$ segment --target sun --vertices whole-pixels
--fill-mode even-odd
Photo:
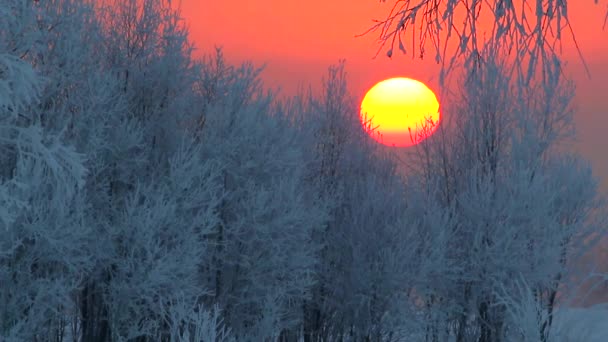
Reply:
[[[373,86],[362,99],[360,117],[362,123],[370,135],[378,142],[388,146],[405,147],[416,145],[434,133],[440,120],[439,103],[433,91],[420,81],[403,77],[398,77],[382,81]]]

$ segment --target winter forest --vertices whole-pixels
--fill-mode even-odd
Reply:
[[[560,315],[595,291],[608,291],[608,278],[592,254],[607,248],[599,244],[607,235],[606,206],[589,163],[567,148],[574,137],[574,85],[556,69],[560,62],[548,55],[520,57],[541,66],[535,71],[514,69],[512,61],[499,45],[477,45],[473,54],[458,56],[467,67],[452,75],[459,86],[443,107],[452,116],[435,135],[413,148],[404,160],[374,141],[359,120],[359,108],[346,83],[348,64],[339,60],[322,79],[323,92],[306,91],[285,99],[265,87],[260,78],[261,66],[228,64],[221,49],[197,59],[180,12],[167,0],[1,0],[0,11],[0,341],[150,342],[282,341],[286,342],[373,341],[483,342],[506,341],[592,341],[593,329],[574,330],[566,321],[585,318]]]

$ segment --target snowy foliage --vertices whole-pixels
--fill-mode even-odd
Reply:
[[[407,325],[413,313],[408,310],[406,289],[413,283],[412,275],[419,231],[409,228],[414,225],[410,220],[418,214],[408,209],[406,185],[397,172],[396,165],[391,156],[369,137],[361,125],[354,103],[346,88],[344,65],[340,64],[329,69],[322,94],[317,97],[303,95],[292,104],[300,108],[295,120],[309,141],[306,153],[310,186],[320,188],[319,197],[328,203],[330,216],[323,226],[315,232],[315,242],[321,246],[312,297],[305,305],[304,335],[313,340],[339,338],[358,340],[378,340],[390,333],[396,336],[398,324]]]
[[[215,75],[216,84],[207,84],[209,102],[202,108],[205,114],[203,131],[199,133],[203,147],[202,156],[220,168],[220,186],[224,196],[217,209],[220,221],[210,239],[213,246],[213,263],[208,270],[209,285],[214,294],[214,299],[223,309],[226,320],[236,333],[241,334],[248,330],[260,330],[260,324],[277,331],[295,326],[300,320],[298,311],[312,281],[311,270],[316,262],[315,247],[311,243],[312,231],[323,222],[326,216],[323,206],[309,200],[313,195],[304,181],[301,144],[286,118],[278,113],[272,115],[271,100],[268,94],[262,93],[256,71],[249,64],[238,68],[226,68],[223,74]],[[216,67],[223,64],[220,54],[215,61],[209,60],[203,66],[203,75],[209,75],[216,71]]]
[[[400,161],[370,138],[360,122],[354,99],[349,95],[343,62],[329,69],[321,94],[303,94],[281,102],[260,82],[261,69],[249,64],[229,65],[220,51],[194,60],[185,26],[169,0],[94,1],[64,0],[5,0],[0,9],[0,341],[334,341],[407,341],[479,338],[487,342],[499,337],[560,342],[566,328],[556,322],[562,293],[577,287],[569,266],[592,247],[589,242],[606,233],[604,215],[589,165],[575,155],[565,154],[561,144],[572,136],[571,85],[554,74],[525,83],[511,82],[499,54],[485,55],[481,66],[462,80],[462,95],[450,109],[456,121],[446,123],[408,159]],[[605,280],[605,274],[582,274]]]
[[[447,244],[434,243],[435,247],[445,250],[446,265],[454,265],[428,284],[427,302],[441,312],[447,312],[456,325],[457,340],[465,340],[468,328],[472,325],[482,341],[493,341],[504,337],[510,328],[505,316],[510,306],[496,303],[499,291],[519,290],[516,280],[523,277],[533,292],[538,306],[550,316],[557,302],[557,292],[567,280],[567,267],[587,239],[598,229],[591,214],[598,207],[597,186],[587,163],[560,150],[558,143],[571,136],[571,111],[569,105],[573,93],[568,90],[568,83],[556,78],[551,87],[531,86],[529,93],[510,81],[504,70],[507,63],[494,56],[483,67],[465,73],[463,97],[455,100],[449,110],[455,120],[446,124],[437,135],[422,143],[413,157],[422,191],[451,218],[447,226],[433,228],[439,230],[448,229]],[[550,325],[539,321],[536,328],[542,341],[546,341]],[[432,335],[437,338],[441,332],[441,325]]]

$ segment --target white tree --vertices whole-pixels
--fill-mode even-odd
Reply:
[[[596,189],[586,165],[556,148],[570,129],[569,92],[555,72],[540,83],[510,84],[495,56],[484,55],[475,74],[470,75],[456,125],[421,144],[416,169],[402,179],[394,159],[368,137],[346,88],[343,66],[331,67],[323,95],[281,104],[265,91],[259,79],[260,69],[247,64],[237,67],[226,64],[220,52],[195,62],[184,25],[169,1],[156,0],[87,2],[72,0],[34,1],[10,0],[0,9],[3,20],[0,24],[0,223],[5,231],[0,240],[0,338],[4,340],[138,340],[295,340],[303,330],[305,340],[334,339],[376,340],[439,337],[448,323],[456,326],[455,334],[462,340],[467,327],[479,328],[483,339],[519,334],[511,314],[525,304],[512,300],[522,288],[512,279],[523,276],[542,317],[536,330],[542,340],[548,337],[557,293],[569,278],[565,267],[591,229]]]
[[[96,252],[104,259],[108,279],[106,283],[96,287],[100,289],[104,298],[113,339],[130,339],[145,336],[154,339],[167,333],[168,327],[163,325],[162,306],[169,306],[179,299],[192,303],[202,300],[208,293],[201,283],[199,272],[200,263],[208,256],[205,240],[217,223],[218,218],[215,209],[221,199],[219,173],[214,163],[201,160],[200,147],[191,147],[185,142],[184,147],[169,160],[170,170],[167,174],[147,182],[137,182],[134,191],[127,195],[122,208],[116,208],[116,217],[111,220],[96,219],[100,221],[99,228],[104,234],[100,234]]]
[[[283,330],[293,330],[301,321],[301,303],[306,298],[313,280],[311,276],[316,261],[315,246],[311,243],[312,231],[322,223],[326,215],[323,205],[309,200],[312,194],[304,180],[304,163],[300,141],[288,118],[276,107],[272,105],[270,95],[263,92],[258,76],[259,71],[248,64],[238,67],[226,66],[220,54],[207,59],[204,65],[200,88],[209,100],[204,107],[204,125],[193,131],[203,146],[203,155],[221,170],[221,192],[225,195],[217,209],[220,220],[210,240],[215,249],[211,263],[206,271],[214,295],[211,299],[217,302],[223,310],[227,322],[238,336],[249,335],[252,339],[275,338]]]
[[[147,153],[166,171],[166,157],[176,149],[180,142],[178,131],[183,130],[183,123],[195,117],[200,117],[201,105],[196,102],[205,98],[196,94],[197,81],[201,76],[200,64],[191,57],[193,46],[187,38],[188,32],[178,9],[166,0],[133,0],[125,1],[105,0],[97,3],[97,16],[101,22],[104,33],[102,43],[106,72],[114,76],[121,85],[122,92],[126,101],[128,113],[141,123],[145,132]]]
[[[163,7],[148,9],[153,14],[164,14],[159,20],[143,19],[146,25],[155,24],[159,39],[152,54],[130,61],[162,94],[149,99],[134,91],[125,92],[123,79],[109,72],[108,57],[121,59],[108,36],[99,4],[70,0],[35,2],[15,0],[4,9],[1,29],[2,63],[2,88],[3,146],[2,191],[6,212],[1,217],[10,233],[4,236],[1,263],[4,283],[10,290],[3,299],[2,336],[50,338],[62,340],[69,319],[73,337],[89,341],[134,337],[156,339],[169,333],[166,321],[172,309],[160,310],[179,299],[194,305],[207,293],[200,275],[200,265],[205,261],[205,237],[217,218],[213,209],[221,197],[215,165],[201,159],[200,147],[178,129],[176,112],[185,116],[197,110],[188,106],[197,102],[194,86],[197,71],[191,62],[186,34],[176,14]],[[148,145],[161,127],[165,130],[156,147]],[[100,42],[107,42],[108,48],[99,52]],[[142,117],[146,113],[155,114],[154,120]],[[142,111],[140,105],[151,107]]]
[[[0,239],[0,282],[2,286],[0,297],[0,338],[5,341],[30,340],[47,336],[60,338],[63,334],[63,312],[72,308],[70,298],[72,290],[76,288],[82,271],[91,267],[91,260],[86,253],[84,241],[89,231],[83,225],[85,205],[81,192],[87,177],[86,158],[73,147],[66,143],[62,133],[48,129],[36,119],[42,110],[43,92],[49,82],[36,68],[35,57],[40,50],[39,42],[45,31],[37,25],[36,13],[27,1],[14,0],[4,3],[0,9],[3,19],[0,26],[0,116],[2,161],[1,165],[0,192],[2,207],[0,217],[4,233]]]
[[[483,66],[465,73],[463,97],[444,107],[455,119],[443,125],[436,135],[421,144],[413,163],[426,195],[453,219],[450,225],[434,229],[449,230],[450,240],[436,248],[446,249],[449,262],[459,267],[446,270],[441,282],[450,286],[436,287],[437,279],[429,279],[430,293],[426,300],[454,322],[457,341],[466,341],[467,329],[472,326],[482,341],[501,339],[514,327],[507,320],[504,305],[496,304],[498,289],[514,289],[516,277],[523,277],[532,288],[540,307],[550,316],[557,300],[556,294],[566,280],[568,261],[583,247],[582,242],[599,227],[594,226],[592,213],[597,207],[597,186],[588,165],[575,156],[569,156],[560,150],[560,144],[572,136],[571,85],[556,75],[549,87],[540,81],[526,88],[510,81],[505,68],[508,64],[495,49],[484,50],[485,57]],[[538,338],[545,341],[549,334],[551,319],[537,328]],[[440,330],[435,326],[430,336],[434,339],[441,339]]]
[[[417,281],[411,276],[421,270],[417,262],[420,248],[430,247],[418,242],[423,229],[418,229],[421,212],[414,208],[416,201],[408,204],[406,184],[398,173],[395,159],[367,135],[353,101],[346,88],[344,64],[330,67],[324,85],[324,91],[318,98],[310,94],[294,99],[292,114],[305,139],[308,182],[313,189],[318,189],[318,198],[329,205],[330,215],[322,227],[315,232],[315,241],[322,246],[315,277],[317,281],[313,289],[312,298],[306,302],[303,326],[305,341],[343,339],[380,341],[392,334],[392,338],[406,338],[405,332],[413,319],[410,315],[415,314],[407,296],[407,292]]]

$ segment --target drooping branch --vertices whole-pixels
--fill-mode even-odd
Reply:
[[[375,32],[379,33],[378,41],[380,45],[376,57],[384,48],[388,57],[392,57],[395,44],[404,54],[406,43],[411,43],[411,55],[422,58],[426,56],[427,39],[430,41],[435,54],[435,61],[442,66],[442,75],[453,67],[459,57],[479,56],[480,50],[487,44],[504,49],[514,56],[516,64],[522,67],[512,70],[528,82],[540,69],[543,73],[543,77],[550,77],[550,73],[561,72],[559,57],[564,34],[569,34],[575,45],[582,63],[586,65],[574,34],[569,17],[567,0],[525,0],[521,1],[503,0],[396,0],[385,20],[374,20],[374,24],[360,36]],[[492,27],[487,29],[480,26],[480,19],[493,18]],[[458,36],[456,46],[451,40]]]

